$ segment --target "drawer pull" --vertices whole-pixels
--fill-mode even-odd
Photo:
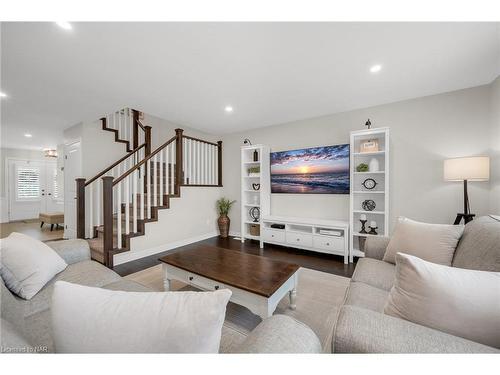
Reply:
[[[213,288],[216,290],[220,289],[219,288],[219,286],[217,285]]]
[[[274,238],[274,234],[273,234],[270,236]]]
[[[328,242],[325,244],[328,246],[330,246],[330,243]]]
[[[189,279],[191,282],[193,280],[193,276],[190,276]]]
[[[298,238],[295,240],[300,241],[300,239]]]

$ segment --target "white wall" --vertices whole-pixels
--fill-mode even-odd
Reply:
[[[159,221],[146,224],[146,235],[137,237],[131,239],[131,251],[119,254],[114,257],[115,265],[168,250],[217,235],[216,221],[217,217],[215,202],[221,195],[222,188],[202,187],[181,187],[181,198],[171,198],[169,209],[159,210]]]
[[[419,220],[440,223],[449,223],[453,221],[457,212],[462,211],[462,183],[443,182],[443,160],[447,158],[488,153],[490,148],[490,85],[463,90],[326,116],[267,127],[223,137],[223,172],[224,194],[227,198],[240,200],[240,148],[244,138],[249,138],[253,144],[268,144],[273,152],[307,147],[348,143],[350,130],[363,129],[366,119],[370,117],[373,127],[391,127],[391,180],[390,215],[391,229],[396,216],[403,215]],[[311,195],[271,194],[271,214],[330,219],[348,219],[349,195]],[[489,182],[470,183],[470,197],[472,212],[481,215],[489,213]],[[239,232],[240,209],[238,204],[230,214],[233,232]]]
[[[491,213],[500,215],[500,76],[491,84],[491,139],[491,162],[490,169],[491,167],[490,186],[491,184],[490,201]]]

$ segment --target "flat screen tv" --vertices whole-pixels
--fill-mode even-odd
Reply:
[[[327,194],[349,194],[350,182],[349,163],[349,144],[337,145],[302,149],[278,152],[272,152],[270,156],[271,164],[271,193],[286,193]]]

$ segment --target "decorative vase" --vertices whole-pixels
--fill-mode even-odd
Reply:
[[[255,162],[259,161],[258,155],[258,151],[256,150],[254,150],[253,157],[253,161]]]
[[[369,162],[369,171],[372,172],[378,172],[379,170],[379,162],[377,158],[371,158],[371,160]]]
[[[230,220],[228,216],[226,215],[220,215],[218,219],[218,224],[220,235],[220,237],[225,238],[227,238],[229,235]]]

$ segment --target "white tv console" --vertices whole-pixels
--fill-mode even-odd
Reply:
[[[261,220],[261,229],[260,244],[262,248],[264,243],[268,243],[325,253],[340,255],[344,257],[344,263],[348,265],[349,259],[349,221],[326,220],[275,216],[271,215],[264,215]],[[274,224],[280,224],[284,225],[284,229],[275,229],[270,226]],[[332,231],[339,234],[338,236],[331,234],[320,234],[320,231]]]

